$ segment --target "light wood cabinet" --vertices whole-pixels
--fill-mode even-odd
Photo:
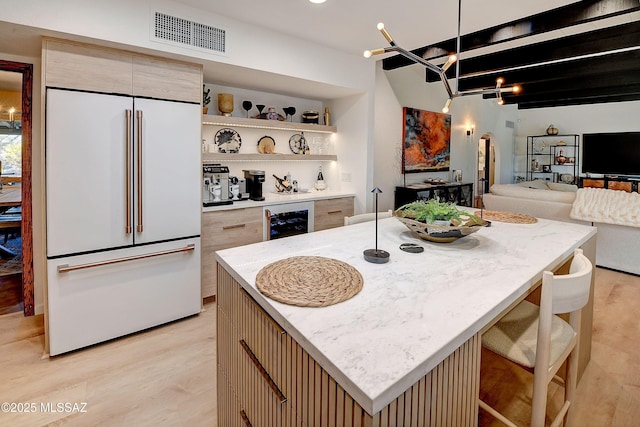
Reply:
[[[392,420],[394,425],[429,426],[443,425],[472,426],[477,425],[478,409],[477,402],[480,367],[480,335],[476,334],[433,369],[375,414],[370,414],[294,339],[268,315],[224,268],[218,268],[217,338],[218,425],[234,427],[258,426],[271,427],[336,426],[350,427],[381,426]]]
[[[201,103],[202,95],[202,65],[171,60],[114,49],[58,39],[45,39],[43,47],[43,60],[45,71],[45,86],[51,87],[155,98],[159,99]]]
[[[216,251],[232,247],[255,243],[262,241],[263,233],[262,207],[254,207],[250,208],[243,208],[221,211],[206,212],[202,214],[201,240],[202,244],[202,294],[203,298],[212,296],[216,294],[216,275],[217,263],[215,259]]]
[[[45,75],[45,86],[50,87],[63,88],[80,90],[131,95],[133,90],[132,73],[132,59],[131,54],[126,52],[54,39],[44,39],[43,60],[46,69]]]
[[[133,95],[162,99],[201,103],[202,97],[202,69],[201,65],[179,62],[162,58],[133,54]]]
[[[344,216],[352,216],[354,213],[354,201],[353,197],[343,197],[341,198],[337,198],[318,200],[315,201],[314,212],[314,230],[319,231],[344,225]]]

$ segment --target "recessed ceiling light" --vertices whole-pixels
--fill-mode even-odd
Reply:
[[[327,0],[308,0],[312,3],[317,4],[319,4],[323,3]]]

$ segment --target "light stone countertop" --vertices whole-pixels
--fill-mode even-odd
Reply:
[[[596,233],[595,227],[540,219],[534,224],[513,224],[497,222],[453,243],[432,243],[416,238],[395,217],[379,220],[378,248],[391,252],[388,264],[372,264],[363,259],[363,250],[375,247],[375,221],[218,251],[216,258],[257,302],[370,414],[375,414],[431,370],[529,289],[542,275],[542,270],[553,270]],[[264,296],[255,288],[255,278],[260,269],[272,262],[292,256],[324,256],[344,261],[359,270],[365,280],[361,292],[349,300],[324,308],[297,307],[279,303]],[[398,248],[402,242],[420,243],[426,250],[419,254],[405,253]]]
[[[336,198],[345,197],[353,197],[356,193],[350,192],[327,190],[320,191],[311,188],[307,193],[297,193],[287,194],[272,192],[264,192],[265,201],[244,200],[236,201],[232,204],[215,206],[203,207],[203,212],[210,212],[235,209],[284,204],[305,201],[309,201]]]

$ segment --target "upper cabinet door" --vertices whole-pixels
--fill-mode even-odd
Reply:
[[[126,111],[132,109],[133,100],[129,97],[51,89],[46,92],[46,174],[47,238],[47,257],[126,246],[133,243],[133,233],[127,233],[126,226],[128,214],[132,222],[131,211],[127,211],[127,175],[131,172],[126,170],[127,148],[127,134]]]
[[[65,88],[113,94],[119,94],[167,100],[176,100],[200,104],[202,99],[202,65],[183,62],[70,41],[54,39],[44,39],[44,64],[45,86],[56,88]]]
[[[135,220],[135,243],[147,243],[183,237],[200,235],[201,195],[200,131],[201,109],[199,105],[176,102],[136,98],[134,102],[136,117],[135,145],[136,149],[134,166],[136,167],[134,193],[141,196],[134,206]],[[138,151],[138,135],[141,136],[140,144],[142,152]],[[142,224],[142,232],[138,228],[138,224]],[[137,115],[141,113],[141,121]]]
[[[52,39],[46,39],[44,53],[45,83],[47,87],[76,89],[80,90],[131,95],[132,91],[132,57],[131,53],[110,49]]]
[[[167,60],[160,58],[138,55],[133,55],[133,96],[141,96],[159,99],[176,100],[201,104],[202,98],[202,66],[200,65]]]

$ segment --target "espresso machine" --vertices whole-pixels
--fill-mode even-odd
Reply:
[[[261,201],[266,199],[263,197],[262,188],[262,184],[265,180],[265,172],[258,170],[243,170],[244,175],[246,183],[246,190],[249,194],[249,199],[256,201]]]
[[[230,191],[229,170],[227,166],[223,166],[219,164],[210,164],[206,165],[203,165],[203,177],[202,194],[203,206],[212,206],[232,204]]]

